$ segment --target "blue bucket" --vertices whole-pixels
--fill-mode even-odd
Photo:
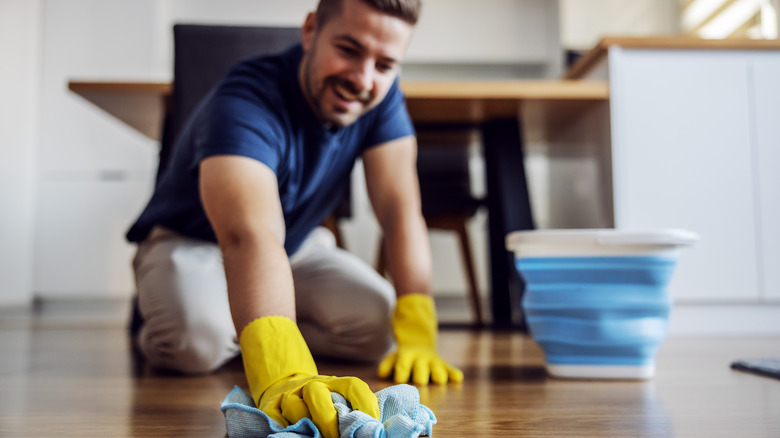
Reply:
[[[544,351],[547,370],[550,375],[565,378],[646,379],[654,376],[656,352],[666,335],[666,328],[672,304],[667,288],[677,262],[679,247],[695,243],[699,239],[695,234],[677,229],[651,232],[630,232],[606,230],[560,230],[515,232],[507,236],[507,247],[515,253],[516,267],[526,283],[523,308],[531,335]]]

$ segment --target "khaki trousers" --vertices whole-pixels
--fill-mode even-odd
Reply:
[[[152,366],[188,373],[207,373],[215,370],[239,354],[236,331],[231,319],[221,252],[217,244],[182,236],[172,231],[157,227],[144,242],[140,243],[133,263],[140,311],[145,321],[138,334],[138,346]],[[290,259],[294,283],[298,325],[314,356],[370,361],[378,360],[393,347],[390,317],[396,302],[393,286],[359,258],[337,247],[331,233],[323,228],[317,228]]]

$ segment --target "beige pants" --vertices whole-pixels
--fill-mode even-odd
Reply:
[[[152,366],[189,373],[206,373],[215,370],[239,353],[236,332],[230,314],[221,252],[216,244],[185,237],[168,230],[155,228],[149,238],[140,244],[133,263],[140,309],[144,322],[138,336],[138,345]],[[313,355],[359,360],[375,361],[385,355],[393,345],[390,319],[395,303],[394,289],[387,281],[356,256],[336,247],[331,233],[323,228],[317,228],[290,260],[294,282],[298,325]]]

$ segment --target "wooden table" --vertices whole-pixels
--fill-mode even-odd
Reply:
[[[501,81],[414,81],[402,82],[401,86],[407,98],[408,111],[416,125],[468,126],[481,128],[486,166],[491,282],[491,307],[494,324],[502,325],[513,324],[510,290],[519,287],[520,282],[514,270],[511,256],[504,247],[505,235],[511,231],[534,228],[523,165],[523,144],[526,139],[541,140],[551,137],[560,127],[572,122],[591,107],[609,100],[608,85],[604,82],[573,80],[547,81],[505,80]],[[171,84],[166,82],[115,82],[78,80],[69,82],[69,89],[150,138],[158,140],[163,119],[171,93]]]
[[[410,114],[416,123],[483,123],[490,120],[523,117],[526,134],[535,139],[545,139],[559,126],[568,122],[594,103],[608,100],[608,86],[605,82],[572,80],[556,81],[503,80],[499,81],[411,81],[402,83],[402,88],[407,97],[407,103]],[[149,82],[75,80],[68,83],[69,89],[149,138],[159,140],[162,119],[169,101],[172,87],[170,82]]]

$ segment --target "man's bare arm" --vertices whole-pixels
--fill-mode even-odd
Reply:
[[[416,137],[408,136],[367,150],[363,156],[368,193],[375,213],[384,233],[387,266],[395,285],[396,291],[399,296],[411,293],[430,295],[431,291],[431,257],[426,225],[421,212],[420,198],[416,167],[417,150]]]
[[[279,197],[276,176],[270,168],[253,159],[237,156],[214,156],[204,160],[200,167],[200,191],[206,213],[215,231],[224,260],[230,308],[238,335],[247,324],[260,317],[274,315],[285,316],[295,321],[295,307],[293,283],[289,262],[283,244],[285,237],[285,226]]]

